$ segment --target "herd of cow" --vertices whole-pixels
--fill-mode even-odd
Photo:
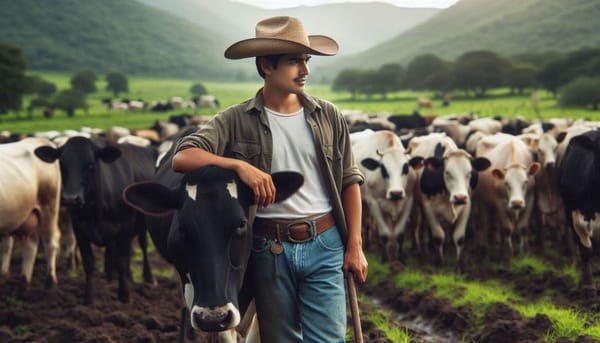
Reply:
[[[59,255],[81,256],[86,278],[83,302],[90,305],[94,298],[93,287],[96,269],[93,245],[104,247],[105,277],[118,276],[118,299],[126,303],[129,299],[130,265],[133,239],[137,237],[144,256],[144,281],[152,283],[154,279],[146,251],[148,233],[161,256],[175,267],[180,277],[186,305],[182,310],[181,341],[187,325],[207,331],[222,331],[222,341],[236,341],[230,330],[239,325],[248,328],[252,304],[244,292],[244,267],[250,252],[251,234],[248,229],[256,210],[249,189],[231,172],[210,166],[184,174],[174,173],[170,167],[176,141],[198,127],[183,121],[175,130],[160,133],[150,144],[121,139],[135,131],[81,132],[57,133],[52,137],[27,137],[16,142],[0,144],[0,186],[0,234],[2,249],[2,274],[8,275],[14,239],[21,241],[23,285],[30,283],[38,246],[41,241],[47,263],[48,286],[57,286],[56,263]],[[365,182],[362,186],[365,244],[379,252],[384,260],[403,258],[402,246],[405,232],[411,232],[413,245],[418,250],[426,236],[435,249],[438,262],[443,264],[445,241],[454,243],[458,270],[464,267],[464,248],[466,244],[497,245],[506,261],[513,255],[513,238],[517,238],[520,251],[526,250],[530,234],[541,240],[551,232],[565,235],[567,243],[579,244],[584,288],[595,289],[590,263],[593,231],[600,228],[600,157],[600,122],[559,119],[529,123],[519,119],[481,118],[470,116],[370,115],[347,110],[344,114],[350,128],[355,158],[365,176]],[[279,202],[294,193],[303,183],[302,175],[290,172],[273,174]],[[61,251],[61,235],[69,244]]]

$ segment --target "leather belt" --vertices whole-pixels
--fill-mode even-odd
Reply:
[[[335,220],[332,214],[330,213],[323,216],[315,218],[297,219],[273,219],[256,217],[253,226],[253,233],[267,238],[296,243],[303,243],[311,240],[318,235],[335,225]]]

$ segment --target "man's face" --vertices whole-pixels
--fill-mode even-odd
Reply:
[[[309,73],[308,61],[310,60],[310,56],[306,54],[290,54],[282,56],[278,63],[277,68],[273,68],[269,65],[268,70],[265,71],[267,76],[266,80],[272,86],[291,93],[302,93]]]

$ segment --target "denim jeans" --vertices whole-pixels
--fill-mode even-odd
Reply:
[[[318,342],[325,343],[345,342],[346,324],[346,309],[343,270],[344,247],[336,227],[332,227],[308,242],[298,243],[283,242],[284,246],[283,253],[275,256],[270,250],[273,240],[269,240],[262,236],[255,236],[248,268],[254,289],[256,305],[262,343]]]

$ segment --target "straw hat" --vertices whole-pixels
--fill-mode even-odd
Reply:
[[[335,55],[338,51],[339,47],[336,41],[329,37],[321,35],[306,35],[302,22],[297,18],[286,16],[277,16],[271,18],[265,19],[257,23],[255,38],[246,39],[232,44],[224,53],[225,57],[229,59],[240,59],[244,58],[280,54],[305,53],[313,55],[324,55],[328,56]]]

